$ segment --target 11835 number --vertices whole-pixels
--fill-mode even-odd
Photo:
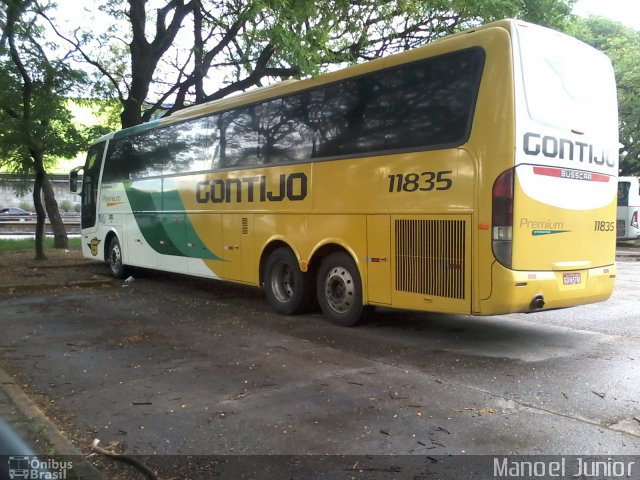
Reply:
[[[595,221],[594,226],[595,231],[600,231],[605,232],[614,231],[616,227],[615,222],[611,221]]]
[[[434,190],[447,190],[451,188],[453,184],[452,179],[448,177],[454,172],[450,171],[442,171],[434,172],[429,171],[420,173],[409,173],[405,174],[401,173],[390,175],[388,176],[389,182],[389,193],[400,192],[412,192],[421,191],[426,192]]]

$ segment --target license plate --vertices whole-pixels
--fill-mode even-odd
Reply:
[[[563,284],[566,285],[576,285],[581,283],[581,273],[577,272],[578,273],[564,273],[563,276]]]

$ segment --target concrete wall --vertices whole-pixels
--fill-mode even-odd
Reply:
[[[20,207],[25,208],[25,203],[29,210],[33,211],[33,202],[32,198],[33,186],[33,179],[26,182],[11,174],[2,173],[0,176],[0,208],[13,207]],[[68,179],[67,175],[50,175],[49,177],[54,189],[56,200],[60,206],[65,200],[73,206],[79,205],[80,201],[80,197],[69,192]],[[21,195],[15,192],[17,186],[26,186],[27,191]]]

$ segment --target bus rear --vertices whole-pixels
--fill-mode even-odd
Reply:
[[[609,59],[596,49],[563,34],[537,26],[513,22],[512,34],[514,62],[515,130],[516,139],[514,168],[504,171],[495,181],[492,193],[492,248],[497,262],[493,264],[491,297],[483,304],[483,313],[500,313],[508,311],[533,311],[545,308],[558,308],[605,300],[612,294],[615,279],[616,203],[618,160],[618,129],[615,79]]]

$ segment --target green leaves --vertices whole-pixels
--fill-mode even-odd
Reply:
[[[514,17],[558,27],[568,17],[574,0],[311,0],[173,0],[156,12],[149,3],[139,0],[108,0],[86,3],[84,8],[107,17],[107,21],[83,25],[71,32],[62,33],[62,38],[76,50],[76,58],[92,66],[95,83],[94,93],[104,98],[118,99],[123,107],[122,126],[131,126],[148,120],[169,107],[169,113],[193,104],[215,99],[283,78],[315,75],[342,65],[360,62],[416,47],[453,32],[499,18]]]
[[[64,52],[60,53],[58,46],[46,40],[44,25],[34,2],[11,2],[2,3],[0,18],[4,23],[4,40],[0,45],[0,129],[0,164],[13,171],[33,172],[59,157],[71,157],[84,148],[84,138],[75,126],[70,112],[67,107],[67,95],[86,79],[85,74],[70,68]]]
[[[620,141],[622,145],[620,168],[622,175],[640,175],[640,32],[627,28],[623,24],[601,17],[591,17],[587,19],[576,19],[568,28],[569,33],[592,45],[606,53],[612,61],[614,67],[618,89],[618,97],[620,132]]]

